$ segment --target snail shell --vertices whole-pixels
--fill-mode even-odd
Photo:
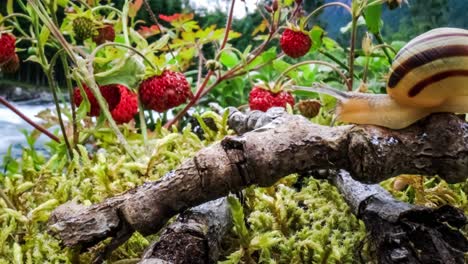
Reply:
[[[468,96],[468,30],[456,28],[438,28],[429,31],[415,38],[405,45],[396,56],[392,65],[387,85],[387,93],[396,101],[400,104],[413,107],[431,108],[441,106],[444,102],[453,100],[455,99],[450,97]],[[443,107],[439,110],[452,110]]]

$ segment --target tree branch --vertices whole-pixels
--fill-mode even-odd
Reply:
[[[219,257],[220,251],[219,246],[222,239],[231,227],[231,217],[226,197],[224,197],[198,206],[186,211],[179,216],[174,223],[165,228],[159,240],[148,247],[142,257],[140,264],[153,263],[156,261],[167,261],[171,263],[216,263]]]
[[[439,114],[433,115],[405,129],[394,130],[373,126],[353,126],[327,127],[313,124],[303,117],[290,115],[276,109],[265,114],[254,112],[246,116],[238,111],[230,114],[230,126],[240,128],[258,128],[241,136],[229,137],[198,152],[195,157],[187,160],[175,170],[156,182],[150,182],[98,204],[78,210],[71,210],[68,204],[62,205],[54,211],[50,221],[51,228],[62,240],[67,247],[82,244],[86,248],[118,233],[122,226],[129,226],[128,232],[138,231],[145,235],[155,233],[174,215],[186,209],[240,190],[253,184],[261,186],[270,186],[279,179],[292,173],[306,173],[312,170],[323,169],[346,169],[357,181],[375,183],[403,173],[430,175],[438,174],[442,178],[451,183],[464,181],[468,174],[468,127],[462,119],[452,114]],[[260,127],[266,119],[268,125]]]
[[[430,208],[408,204],[394,199],[391,194],[378,185],[366,185],[352,179],[348,172],[342,170],[337,174],[332,176],[334,184],[342,194],[355,215],[363,220],[370,235],[370,247],[378,262],[383,264],[398,263],[465,263],[464,256],[468,249],[468,241],[458,229],[466,225],[467,220],[462,211],[449,205],[445,205],[439,208]]]

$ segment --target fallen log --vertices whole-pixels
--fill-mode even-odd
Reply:
[[[303,117],[276,112],[269,124],[239,136],[227,137],[222,141],[200,151],[192,158],[187,160],[174,171],[169,173],[160,180],[146,183],[121,195],[108,199],[101,203],[77,210],[69,210],[75,206],[68,204],[58,207],[51,216],[49,224],[53,233],[57,234],[66,246],[74,246],[81,245],[84,249],[97,243],[108,237],[114,237],[109,250],[124,242],[135,230],[145,235],[155,233],[174,215],[186,209],[240,190],[253,184],[260,186],[269,186],[279,179],[292,173],[304,173],[319,169],[345,169],[358,181],[369,183],[376,183],[394,176],[405,173],[431,175],[437,174],[442,178],[451,183],[464,181],[468,174],[468,127],[463,120],[453,114],[439,114],[433,115],[405,129],[396,131],[374,126],[349,126],[329,127],[313,124]],[[231,113],[230,121],[246,118],[251,123],[245,127],[256,127],[265,116],[258,114],[259,118],[250,120],[249,116],[242,117],[240,112]]]

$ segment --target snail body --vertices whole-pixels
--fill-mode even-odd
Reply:
[[[453,28],[437,28],[420,35],[409,42],[398,52],[392,65],[387,83],[386,94],[370,94],[350,92],[343,92],[321,85],[310,87],[295,86],[295,89],[312,91],[329,94],[338,99],[336,110],[337,119],[349,123],[378,125],[394,129],[400,129],[408,126],[431,113],[440,112],[468,113],[468,30]]]

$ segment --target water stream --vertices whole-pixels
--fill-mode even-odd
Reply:
[[[21,132],[25,130],[29,132],[33,130],[33,128],[10,110],[4,106],[0,106],[0,163],[7,151],[9,147],[12,146],[12,156],[20,158],[23,147],[28,146],[25,135]],[[47,108],[54,109],[53,103],[34,100],[26,101],[18,103],[12,103],[28,117],[37,122],[42,121],[38,118],[34,116],[39,112]],[[35,149],[44,150],[44,144],[51,140],[42,134],[35,143]]]

